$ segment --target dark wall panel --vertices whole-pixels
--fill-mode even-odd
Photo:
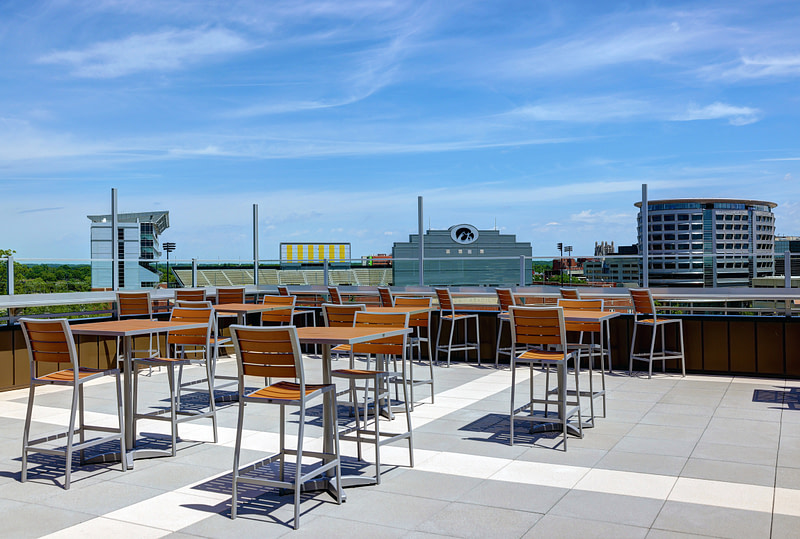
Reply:
[[[729,345],[728,322],[724,321],[707,321],[702,323],[703,333],[703,355],[702,370],[726,372],[730,369],[729,360]]]
[[[780,322],[769,322],[760,322],[756,325],[757,335],[757,372],[760,374],[782,374],[784,371],[784,360],[783,355],[784,337],[783,333],[784,325]]]
[[[755,325],[753,321],[742,321],[738,320],[729,322],[730,367],[732,372],[737,373],[756,373]]]

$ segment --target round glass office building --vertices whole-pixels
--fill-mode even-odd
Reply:
[[[772,210],[777,204],[765,201],[736,199],[666,199],[647,201],[647,251],[650,286],[714,287],[749,286],[753,277],[772,276],[774,271],[774,217]],[[638,202],[634,205],[640,209],[638,219],[638,241],[640,253],[644,253],[642,203]]]

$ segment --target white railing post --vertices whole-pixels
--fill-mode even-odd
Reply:
[[[198,286],[198,261],[196,258],[192,258],[192,287],[195,288]]]
[[[15,293],[14,288],[14,258],[12,254],[7,257],[7,294],[12,295]]]
[[[326,257],[323,261],[323,268],[324,286],[329,286],[329,262],[327,258]]]
[[[520,286],[523,287],[526,285],[526,274],[525,261],[525,257],[524,255],[520,255]]]

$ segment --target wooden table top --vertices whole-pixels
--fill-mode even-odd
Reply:
[[[413,330],[406,328],[386,328],[380,329],[373,327],[299,327],[297,331],[299,342],[306,344],[328,344],[332,345],[349,344],[350,345],[409,333]]]
[[[117,320],[78,324],[70,325],[73,334],[80,335],[94,335],[119,337],[140,335],[173,330],[178,330],[193,329],[205,327],[208,324],[202,323],[177,322],[143,319],[129,319],[125,320]]]
[[[215,311],[223,313],[238,313],[236,314],[255,312],[264,312],[272,310],[278,310],[285,309],[289,306],[283,305],[269,305],[259,304],[237,303],[227,303],[225,304],[213,305]]]

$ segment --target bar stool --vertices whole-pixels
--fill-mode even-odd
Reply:
[[[316,312],[313,310],[309,310],[295,309],[293,315],[295,317],[303,317],[305,326],[309,327],[309,317],[311,322],[311,327],[316,327]],[[279,295],[284,296],[291,296],[287,285],[278,285],[277,288]],[[317,344],[312,345],[315,355],[317,351]]]
[[[447,351],[447,366],[450,367],[450,360],[451,352],[456,351],[465,351],[465,362],[469,359],[469,350],[476,350],[478,367],[480,365],[480,342],[479,319],[477,314],[470,314],[456,313],[449,289],[443,288],[436,288],[435,291],[438,297],[440,318],[435,347],[437,354],[441,351]],[[461,345],[453,346],[453,341],[455,325],[459,321],[464,321],[464,343]],[[440,344],[440,339],[443,323],[446,319],[450,324],[450,332],[447,346]],[[475,324],[476,340],[474,343],[468,341],[468,325],[470,320],[474,320]]]
[[[141,292],[116,292],[116,316],[117,320],[132,318],[142,318],[153,319],[153,312],[151,296],[149,291]],[[158,342],[154,334],[149,334],[148,337],[149,344],[147,348],[135,348],[135,343],[137,339],[133,339],[134,347],[131,351],[133,357],[140,353],[144,357],[152,357],[157,356],[160,352]],[[120,351],[120,339],[117,337],[117,350]],[[122,355],[118,352],[118,361],[122,361]]]
[[[334,470],[338,504],[342,501],[341,470],[338,430],[334,420],[328,425],[324,436],[332,442],[332,453],[309,451],[304,450],[304,429],[307,419],[308,402],[335,391],[335,384],[312,385],[306,382],[296,328],[292,326],[272,327],[255,327],[232,325],[231,329],[238,366],[239,407],[233,465],[231,511],[231,518],[236,519],[238,502],[238,487],[240,483],[294,490],[294,529],[299,529],[300,509],[300,499],[303,483]],[[278,452],[244,467],[240,467],[240,457],[244,424],[244,412],[247,404],[261,404],[278,405],[280,409],[280,440]],[[298,407],[299,411],[297,443],[296,449],[288,449],[285,442],[286,406]],[[296,381],[281,381],[247,393],[244,376],[287,378]],[[279,460],[279,476],[277,480],[248,474]],[[287,456],[295,456],[295,473],[292,481],[286,480],[285,473]],[[319,459],[322,465],[314,466],[303,474],[303,457]],[[323,406],[328,408],[332,418],[336,417],[335,398],[323,398]]]
[[[682,319],[673,319],[659,318],[656,311],[655,305],[650,289],[630,289],[634,312],[634,329],[631,344],[629,363],[629,375],[632,375],[633,361],[646,361],[649,365],[648,379],[652,377],[652,367],[654,361],[662,361],[662,372],[665,372],[666,360],[671,359],[679,359],[681,363],[682,374],[685,378],[685,354],[682,323]],[[637,330],[639,326],[649,327],[652,333],[649,353],[635,353],[635,349]],[[670,324],[678,324],[678,343],[681,349],[676,351],[667,350],[665,340],[665,327]],[[659,328],[661,332],[661,351],[655,351],[655,345]]]
[[[167,335],[167,357],[143,358],[134,358],[133,363],[134,373],[139,365],[150,366],[166,366],[169,389],[169,416],[164,416],[162,410],[138,414],[138,392],[139,384],[138,377],[134,377],[133,398],[133,431],[136,435],[136,423],[141,419],[170,422],[171,434],[171,454],[175,457],[178,435],[178,424],[199,419],[211,419],[214,444],[218,441],[216,410],[214,395],[214,379],[210,355],[213,347],[210,343],[214,312],[212,308],[190,309],[177,307],[172,310],[170,321],[190,323],[205,323],[204,328],[169,331]],[[176,384],[176,369],[193,364],[200,364],[205,367],[208,386],[209,406],[207,411],[182,408],[179,395],[181,385],[180,376]],[[189,358],[184,350],[185,347],[202,348],[204,352],[202,358]],[[171,346],[173,354],[169,354]]]
[[[427,312],[409,315],[409,327],[415,330],[409,337],[407,343],[410,354],[408,354],[411,404],[411,408],[413,412],[415,403],[414,390],[415,386],[424,385],[430,385],[431,404],[434,404],[434,379],[433,356],[430,341],[430,310],[432,299],[428,297],[395,297],[394,302],[396,307],[427,307]],[[413,349],[417,347],[417,360],[422,363],[424,361],[421,352],[422,341],[427,344],[427,359],[430,378],[416,380],[413,372],[414,364],[414,358]],[[426,332],[424,338],[421,331],[424,327]]]
[[[22,319],[20,321],[28,352],[30,373],[29,395],[23,435],[21,482],[27,481],[27,461],[29,451],[65,457],[65,476],[63,488],[67,491],[70,487],[73,453],[78,450],[83,461],[86,448],[119,439],[122,470],[127,472],[127,461],[123,425],[120,374],[118,369],[92,369],[79,367],[74,339],[67,319]],[[30,441],[30,432],[36,387],[43,385],[72,386],[72,399],[67,431]],[[105,376],[114,376],[116,385],[118,428],[92,426],[85,424],[84,401],[84,384]],[[66,449],[52,449],[40,445],[60,438],[67,438]],[[107,436],[86,440],[86,431],[109,432]],[[50,363],[52,373],[37,375],[37,366]],[[71,368],[58,370],[59,364],[69,364]],[[77,432],[79,439],[77,444],[73,441]],[[75,428],[77,414],[79,426]]]
[[[608,356],[610,364],[610,350],[606,347],[610,344],[604,338],[604,329],[608,330],[607,323],[605,329],[602,322],[596,321],[567,321],[566,330],[571,334],[578,333],[579,337],[577,342],[567,342],[568,350],[575,352],[579,359],[585,355],[588,360],[589,390],[581,393],[581,396],[590,396],[590,417],[593,426],[595,417],[594,406],[594,398],[602,397],[602,407],[603,413],[602,418],[606,416],[605,360]],[[568,311],[578,311],[597,312],[603,310],[603,299],[579,300],[561,298],[557,305]],[[601,390],[596,393],[593,389],[593,381],[594,377],[593,364],[597,357],[600,361]],[[585,343],[584,338],[587,333],[591,342]],[[595,343],[595,335],[599,336],[599,343]]]
[[[513,346],[505,347],[501,347],[501,341],[504,323],[509,325],[509,335],[511,332],[510,320],[508,312],[509,307],[516,304],[511,288],[496,288],[495,290],[497,295],[500,311],[498,314],[498,329],[496,347],[496,353],[495,368],[499,368],[499,359],[501,354],[511,357]]]
[[[580,361],[578,357],[568,351],[566,337],[563,309],[559,307],[530,307],[510,306],[509,311],[513,332],[513,354],[511,360],[512,379],[511,384],[510,427],[510,446],[514,441],[514,420],[518,419],[536,423],[561,423],[564,442],[564,451],[566,451],[569,419],[577,414],[579,436],[583,437],[580,404],[580,388],[579,381]],[[528,403],[519,408],[515,407],[516,377],[516,364],[527,364],[529,368],[530,388]],[[536,399],[534,392],[534,364],[546,368],[544,396]],[[574,379],[576,400],[570,401],[567,385],[567,368],[569,359],[575,359]],[[558,384],[555,399],[552,399],[549,384],[549,370],[551,366],[556,366]],[[558,412],[555,418],[550,415],[548,409],[549,405],[556,405]],[[544,404],[544,415],[537,414],[535,404]],[[552,346],[560,347],[558,351],[548,350]]]
[[[332,377],[344,379],[349,381],[350,398],[354,404],[355,418],[355,428],[344,429],[341,439],[357,441],[357,459],[362,460],[361,442],[375,444],[376,484],[380,484],[381,475],[380,446],[404,439],[408,441],[410,466],[414,467],[413,450],[413,434],[410,413],[410,404],[408,390],[408,380],[405,370],[406,344],[407,334],[354,345],[353,353],[376,354],[376,358],[384,357],[383,365],[376,359],[377,370],[359,369],[339,369],[332,371]],[[402,432],[382,432],[380,427],[381,407],[380,403],[384,402],[391,418],[391,404],[388,384],[399,380],[402,385],[404,409],[407,429]],[[357,312],[354,327],[408,328],[408,313],[379,313]],[[373,428],[369,430],[369,399],[365,390],[363,404],[358,403],[356,381],[364,381],[368,388],[371,381],[373,389],[372,407],[373,413]],[[388,371],[388,355],[400,355],[403,368],[402,373]],[[362,426],[359,408],[363,407],[364,419]]]

